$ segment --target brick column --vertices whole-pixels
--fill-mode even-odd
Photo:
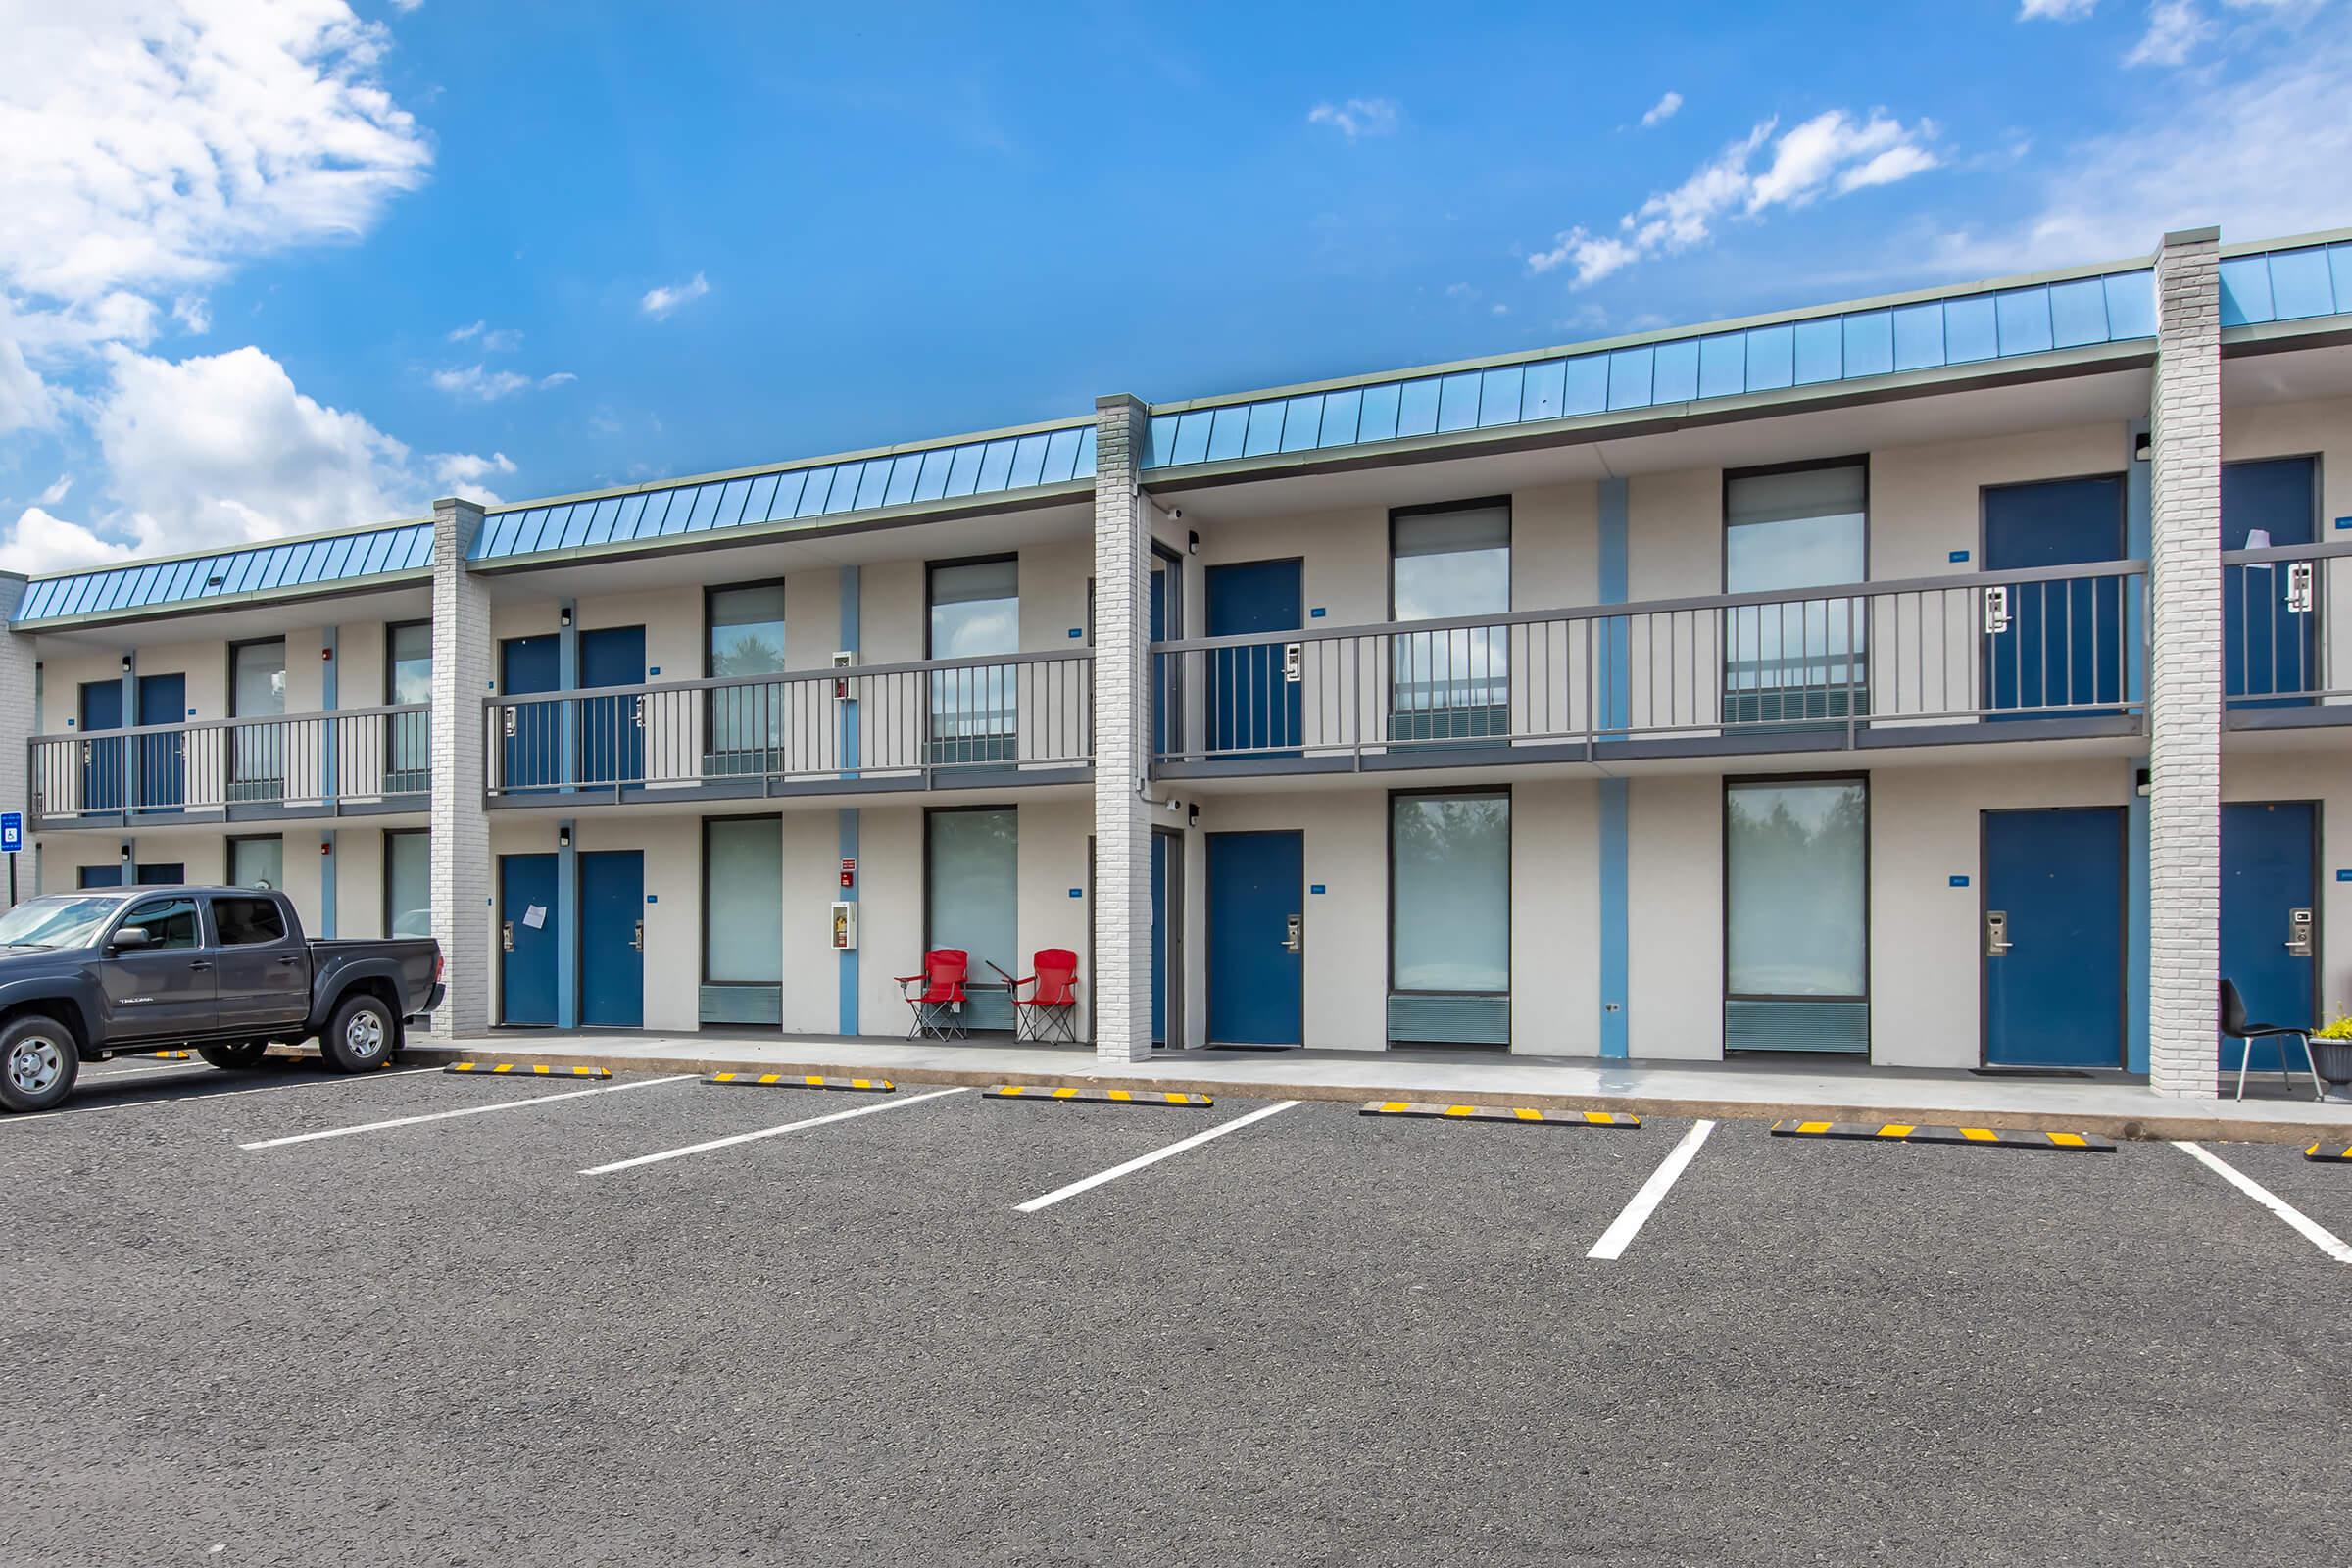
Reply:
[[[2167,1096],[2211,1098],[2217,1094],[2217,1030],[2220,918],[2220,789],[2223,663],[2220,512],[2219,232],[2211,227],[2167,234],[2157,259],[2158,349],[2151,413],[2149,627],[2149,1068],[2151,1089]]]
[[[432,599],[430,912],[432,934],[441,945],[446,966],[447,1000],[433,1020],[432,1034],[451,1038],[478,1033],[490,1025],[493,964],[489,902],[492,878],[485,798],[483,699],[490,693],[493,672],[488,583],[468,570],[467,558],[484,514],[475,503],[448,498],[435,503]]]
[[[1152,1054],[1151,988],[1150,816],[1141,791],[1150,766],[1149,656],[1150,546],[1147,508],[1139,483],[1148,410],[1139,400],[1122,395],[1099,399],[1095,505],[1094,687],[1095,781],[1094,969],[1096,1054],[1101,1061],[1146,1061]]]
[[[18,863],[18,899],[29,898],[37,891],[30,830],[31,816],[28,745],[38,726],[35,703],[37,658],[34,639],[8,630],[27,585],[24,576],[0,572],[0,811],[23,812],[26,824],[24,847]],[[0,909],[9,906],[5,858],[0,857]]]

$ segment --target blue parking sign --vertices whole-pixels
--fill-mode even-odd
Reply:
[[[17,853],[23,849],[23,818],[20,812],[0,813],[0,853]]]

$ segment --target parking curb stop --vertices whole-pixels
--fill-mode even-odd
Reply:
[[[556,1065],[544,1063],[493,1062],[463,1060],[448,1064],[443,1071],[452,1074],[504,1075],[610,1080],[613,1076],[612,1069],[599,1066],[569,1065]]]
[[[2115,1143],[2092,1135],[2068,1131],[2038,1131],[1901,1123],[1841,1123],[1824,1120],[1775,1121],[1769,1131],[1774,1138],[1812,1138],[1833,1140],[1987,1146],[2092,1152],[2115,1152]]]
[[[1627,1113],[1569,1109],[1550,1109],[1522,1105],[1491,1105],[1392,1101],[1365,1102],[1358,1114],[1422,1119],[1517,1122],[1547,1125],[1638,1129],[1642,1124],[1640,1116]]]
[[[2303,1158],[2313,1162],[2352,1164],[2352,1146],[2340,1146],[2332,1143],[2315,1143],[2303,1152]]]
[[[849,1092],[893,1093],[897,1087],[894,1081],[882,1078],[847,1078],[816,1075],[722,1071],[708,1075],[702,1081],[707,1084],[736,1087],[776,1087]]]
[[[1068,1085],[1032,1085],[1001,1084],[986,1090],[982,1098],[1103,1103],[1168,1105],[1199,1108],[1213,1105],[1213,1098],[1204,1094],[1165,1091],[1094,1088]]]
[[[171,1060],[184,1060],[193,1059],[198,1053],[188,1050],[162,1050],[137,1054],[154,1059]]]

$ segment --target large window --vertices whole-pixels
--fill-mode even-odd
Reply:
[[[928,659],[944,661],[979,659],[1018,652],[1018,564],[1013,557],[933,565],[929,569]],[[932,672],[930,679],[928,759],[934,765],[1009,760],[1015,756],[1017,720],[1013,665],[984,665]]]
[[[708,594],[706,675],[717,679],[783,675],[786,667],[786,589],[782,582],[715,588]],[[779,679],[713,688],[709,696],[711,772],[765,773],[783,768],[785,686]]]
[[[230,710],[232,718],[270,719],[285,714],[286,682],[285,643],[281,638],[230,645]],[[285,790],[285,739],[282,724],[262,723],[234,729],[229,799],[234,802],[282,800]]]
[[[394,937],[426,937],[431,936],[429,833],[424,830],[389,830],[384,836],[385,935]]]
[[[385,703],[390,707],[431,704],[432,645],[430,622],[396,623],[387,627]],[[430,712],[392,715],[386,720],[385,794],[421,794],[429,787]]]
[[[1725,808],[1725,969],[1727,1049],[1868,1050],[1868,808],[1866,780],[1848,777],[1729,782]]]
[[[779,817],[714,817],[705,822],[704,858],[704,978],[708,984],[780,986],[782,978],[782,829]]]
[[[1725,485],[1725,592],[1733,594],[1773,593],[1857,583],[1867,576],[1867,467],[1858,462],[1730,474]],[[1732,724],[1768,724],[1839,719],[1866,707],[1865,629],[1869,602],[1848,597],[1790,596],[1778,602],[1732,609],[1725,613],[1725,722]]]
[[[1510,799],[1506,792],[1400,794],[1392,798],[1392,986],[1397,992],[1496,995],[1510,990]]]
[[[265,890],[282,890],[284,886],[283,852],[283,837],[273,835],[229,839],[229,882],[235,886]]]
[[[1392,619],[1408,621],[1509,613],[1511,513],[1506,499],[1442,508],[1416,508],[1392,514]],[[1508,733],[1508,630],[1498,626],[1394,634],[1391,739],[1407,740],[1483,737]]]
[[[968,1029],[1011,1029],[1014,1009],[1004,977],[1027,972],[1019,963],[1017,921],[1017,814],[1012,808],[935,808],[926,818],[927,932],[925,950],[959,949],[968,954],[970,984],[990,988],[971,991],[965,1020]]]

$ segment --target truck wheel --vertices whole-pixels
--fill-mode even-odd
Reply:
[[[397,1022],[387,1005],[376,997],[363,993],[348,998],[336,1009],[327,1029],[320,1036],[321,1056],[332,1069],[345,1072],[370,1071],[387,1064],[397,1039]]]
[[[43,1111],[63,1101],[74,1085],[78,1070],[78,1051],[72,1033],[54,1018],[37,1013],[19,1017],[0,1030],[0,1107],[12,1112]]]
[[[217,1068],[229,1069],[246,1069],[259,1065],[267,1050],[267,1042],[254,1041],[212,1045],[199,1047],[199,1053],[203,1059]]]

